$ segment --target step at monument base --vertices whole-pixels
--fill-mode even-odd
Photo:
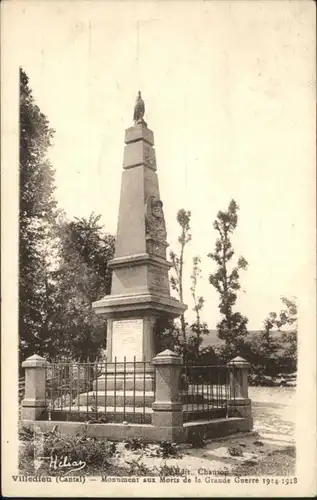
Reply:
[[[93,381],[93,389],[98,392],[103,391],[113,390],[120,391],[133,391],[135,388],[135,391],[149,391],[154,392],[154,376],[153,371],[149,373],[121,373],[119,372],[115,374],[111,373],[112,374],[101,375],[97,379]]]
[[[154,401],[154,391],[136,391],[138,390],[115,391],[111,390],[103,391],[98,390],[80,394],[72,404],[86,407],[89,406],[95,406],[103,408],[114,407],[147,407],[151,408]]]

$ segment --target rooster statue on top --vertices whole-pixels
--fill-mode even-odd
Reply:
[[[135,125],[140,124],[146,124],[143,118],[144,117],[145,109],[145,105],[143,100],[141,97],[141,92],[139,91],[137,96],[135,105],[133,118]]]

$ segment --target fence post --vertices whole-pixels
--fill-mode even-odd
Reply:
[[[157,428],[157,440],[167,440],[175,442],[181,442],[185,440],[185,430],[183,426],[183,419],[182,404],[180,392],[180,376],[182,365],[182,358],[175,352],[166,349],[158,354],[152,361],[155,368],[155,400],[152,406],[153,411],[152,416],[152,424]]]
[[[228,363],[230,380],[229,381],[230,392],[229,409],[238,416],[242,417],[245,421],[244,430],[249,431],[253,429],[253,422],[251,406],[251,401],[248,396],[248,376],[247,376],[250,365],[244,358],[237,356]]]
[[[46,408],[45,388],[45,368],[47,361],[42,357],[36,354],[34,354],[28,358],[22,363],[22,367],[25,368],[25,393],[24,398],[22,401],[22,411],[21,416],[22,420],[39,420],[43,412]]]

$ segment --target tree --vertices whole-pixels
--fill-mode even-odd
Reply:
[[[217,291],[220,297],[219,304],[219,310],[223,317],[217,325],[218,334],[219,338],[225,340],[227,353],[228,357],[234,355],[239,347],[243,342],[243,338],[247,333],[247,325],[248,319],[239,312],[234,312],[233,309],[237,299],[237,293],[240,288],[240,271],[247,269],[248,263],[244,257],[238,257],[236,264],[230,267],[233,257],[235,253],[230,240],[230,236],[237,227],[239,207],[235,201],[231,200],[227,212],[219,211],[214,222],[214,227],[218,233],[218,237],[215,246],[215,251],[207,255],[216,263],[217,267],[216,271],[210,274],[209,279],[210,283]]]
[[[282,334],[282,341],[284,349],[283,358],[284,369],[286,369],[291,372],[297,370],[297,361],[298,327],[298,312],[296,298],[289,299],[284,296],[281,299],[285,307],[282,309],[276,322],[278,329]]]
[[[180,253],[179,257],[175,252],[171,251],[170,256],[175,274],[176,275],[171,277],[171,283],[172,289],[178,293],[180,302],[183,303],[183,281],[184,259],[184,254],[186,245],[190,242],[191,238],[190,228],[190,224],[191,212],[183,209],[180,209],[177,214],[177,221],[181,228],[181,233],[178,239],[180,246]],[[181,327],[182,341],[185,346],[186,343],[186,326],[185,317],[183,313],[180,318],[181,323]]]
[[[19,345],[20,355],[22,359],[32,354],[45,352],[47,340],[45,305],[50,286],[47,277],[49,265],[47,260],[46,247],[50,239],[50,233],[56,214],[56,202],[54,198],[54,171],[47,157],[47,151],[51,145],[54,134],[54,129],[50,128],[48,120],[35,103],[29,84],[29,79],[24,70],[20,68],[20,127],[19,214]]]
[[[201,321],[200,314],[204,305],[204,301],[203,297],[197,294],[197,286],[201,276],[201,270],[200,265],[202,260],[196,255],[193,259],[193,264],[192,273],[190,277],[191,283],[190,290],[194,305],[193,309],[196,315],[196,320],[190,325],[186,322],[184,314],[180,317],[181,326],[180,330],[175,324],[164,331],[165,340],[174,345],[178,345],[181,349],[184,359],[188,362],[197,362],[200,358],[201,354],[204,353],[205,359],[214,358],[214,353],[213,349],[207,349],[201,350],[201,345],[203,340],[203,336],[208,333],[208,328],[206,323]],[[178,293],[180,301],[183,302],[184,255],[186,245],[192,240],[190,222],[191,212],[182,209],[178,211],[177,220],[181,228],[181,233],[178,239],[180,246],[180,253],[178,257],[173,251],[170,254],[175,275],[171,277],[171,282],[172,288]]]
[[[279,312],[279,317],[276,321],[278,328],[280,329],[286,326],[290,326],[293,329],[297,330],[298,324],[298,314],[297,307],[296,298],[289,299],[282,295],[281,300],[286,307]]]
[[[265,321],[265,328],[264,335],[266,350],[265,354],[266,358],[266,365],[269,367],[273,360],[277,366],[278,371],[295,371],[297,367],[297,319],[298,321],[296,298],[290,299],[283,296],[281,300],[285,307],[278,313],[270,313],[269,317]],[[273,339],[271,337],[268,330],[272,331],[274,327],[280,334]]]
[[[268,383],[268,377],[275,377],[281,373],[290,373],[296,371],[297,365],[297,307],[295,299],[288,299],[282,296],[281,300],[286,307],[278,313],[272,311],[263,322],[264,329],[246,340],[244,347],[247,357],[250,362],[254,380],[257,384]]]
[[[93,214],[88,218],[76,218],[72,221],[62,220],[59,225],[60,248],[59,253],[59,265],[54,274],[56,285],[55,303],[57,304],[54,325],[52,325],[56,352],[75,358],[83,360],[88,356],[92,359],[97,356],[101,347],[105,345],[106,337],[106,324],[104,319],[96,315],[92,308],[92,303],[111,292],[111,272],[107,264],[114,256],[115,239],[112,235],[102,232],[102,226],[98,225],[101,216]]]
[[[268,316],[264,321],[263,346],[263,353],[265,361],[265,374],[269,374],[271,370],[270,370],[272,363],[273,365],[275,360],[275,356],[278,346],[276,340],[272,336],[272,331],[276,325],[276,321],[277,315],[275,312],[271,312]]]
[[[204,298],[201,296],[197,296],[197,286],[198,282],[201,277],[201,270],[200,266],[201,262],[201,258],[196,255],[193,259],[193,267],[191,277],[191,287],[190,289],[194,304],[193,310],[196,314],[196,324],[200,324],[201,320],[200,319],[200,312],[204,305]]]
[[[193,267],[191,277],[191,285],[190,289],[194,305],[193,311],[194,311],[196,315],[196,319],[189,328],[189,332],[187,340],[187,350],[193,361],[198,361],[200,356],[200,350],[203,339],[203,335],[208,333],[207,323],[201,321],[200,313],[203,308],[204,304],[204,297],[197,295],[197,287],[198,283],[201,278],[201,270],[200,266],[201,262],[201,258],[196,255],[193,259]]]
[[[276,334],[276,324],[277,314],[274,312],[270,312],[263,322],[263,330],[252,335],[251,338],[247,338],[244,344],[244,353],[251,364],[251,368],[257,382],[265,381],[265,377],[277,375],[276,374],[278,370],[279,344]]]

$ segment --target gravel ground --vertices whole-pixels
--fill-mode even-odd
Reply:
[[[295,473],[295,454],[294,447],[280,447],[273,443],[262,441],[259,435],[252,433],[247,435],[243,434],[217,441],[206,443],[205,447],[198,449],[194,449],[186,445],[177,447],[181,456],[173,458],[165,458],[151,457],[149,451],[155,451],[156,445],[151,445],[144,451],[131,452],[120,446],[120,454],[117,461],[118,466],[123,467],[136,460],[140,467],[152,470],[162,468],[181,469],[184,474],[189,473],[195,475],[200,474],[203,470],[216,472],[220,471],[227,474],[253,475],[266,474],[272,474],[291,475]]]

